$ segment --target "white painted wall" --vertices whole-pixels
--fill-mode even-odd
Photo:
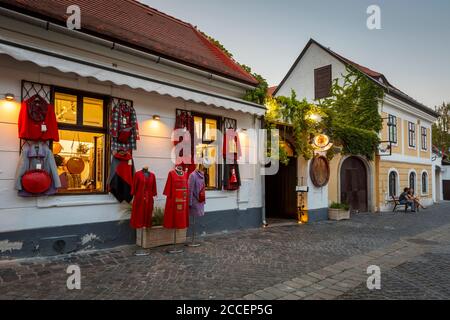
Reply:
[[[22,79],[96,93],[100,93],[133,100],[138,117],[141,139],[138,143],[138,149],[135,153],[135,162],[137,170],[147,164],[156,175],[158,192],[156,205],[163,206],[165,198],[162,194],[168,172],[172,167],[170,156],[172,145],[170,137],[175,121],[175,109],[179,108],[235,118],[239,128],[255,128],[258,124],[251,115],[239,112],[210,107],[173,98],[103,83],[89,79],[82,78],[48,69],[44,69],[27,62],[19,62],[5,56],[0,56],[0,92],[12,92],[20,99]],[[123,220],[129,218],[127,211],[128,204],[119,205],[110,195],[70,196],[53,196],[46,198],[19,198],[14,189],[15,172],[19,157],[19,140],[17,136],[17,127],[19,104],[7,104],[3,101],[0,105],[0,184],[0,232],[111,221]],[[206,212],[236,209],[256,208],[262,206],[261,195],[261,182],[256,165],[242,165],[241,170],[242,186],[241,190],[232,192],[218,191],[207,192]],[[153,114],[161,115],[161,120],[157,127],[149,126]]]

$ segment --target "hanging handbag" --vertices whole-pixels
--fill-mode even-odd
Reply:
[[[204,183],[199,193],[198,200],[201,203],[205,203],[206,199],[205,188],[205,186]]]
[[[71,157],[70,157],[66,164],[67,170],[68,170],[70,174],[80,174],[84,171],[85,167],[85,163],[83,159],[81,157],[77,156],[73,156]],[[71,148],[72,153],[73,153],[73,149],[75,137],[75,134],[74,137]],[[78,134],[78,141],[80,145],[80,139]]]
[[[30,193],[35,195],[43,193],[50,189],[52,183],[52,179],[47,171],[40,169],[30,169],[21,177],[22,188],[26,191]],[[38,158],[41,160],[42,161],[42,158]],[[31,160],[30,165],[31,167]],[[42,162],[41,164],[42,167]]]

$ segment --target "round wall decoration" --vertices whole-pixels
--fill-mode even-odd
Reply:
[[[328,183],[330,176],[330,171],[329,162],[327,158],[323,156],[316,156],[311,160],[310,169],[310,176],[314,186],[319,187],[324,187]]]

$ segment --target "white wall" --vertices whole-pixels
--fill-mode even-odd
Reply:
[[[96,93],[100,93],[133,100],[139,122],[141,139],[138,143],[138,149],[135,153],[135,162],[137,170],[147,164],[157,177],[158,197],[155,205],[163,206],[165,198],[162,194],[168,172],[172,167],[170,152],[172,147],[170,136],[175,120],[175,109],[179,108],[235,118],[239,128],[252,128],[256,125],[251,115],[233,111],[210,107],[164,96],[98,82],[94,80],[82,78],[52,70],[40,68],[30,63],[16,61],[8,57],[0,56],[0,92],[13,92],[19,100],[21,95],[21,79],[55,85]],[[126,204],[119,205],[110,195],[72,196],[54,196],[46,198],[33,198],[29,199],[18,197],[14,188],[15,171],[19,156],[19,140],[17,136],[17,125],[19,104],[5,104],[3,100],[0,104],[0,193],[0,232],[49,227],[121,220],[129,218]],[[240,191],[231,192],[213,191],[207,193],[207,212],[232,209],[258,208],[262,206],[260,178],[256,166],[242,165],[241,169],[242,187]],[[149,124],[153,114],[161,115],[161,120],[156,127]]]

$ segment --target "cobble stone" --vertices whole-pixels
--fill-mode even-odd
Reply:
[[[327,221],[304,225],[296,225],[244,231],[208,237],[200,239],[202,246],[175,256],[166,254],[166,248],[151,249],[148,257],[134,257],[135,246],[131,246],[93,252],[86,252],[51,258],[37,258],[18,261],[11,260],[3,254],[0,263],[0,299],[237,299],[247,298],[276,299],[274,295],[262,289],[284,284],[281,298],[294,296],[307,299],[371,299],[450,299],[448,270],[450,252],[449,245],[450,203],[443,203],[415,215],[393,214],[357,214],[347,221],[333,222]],[[380,265],[382,272],[382,290],[368,291],[366,285],[368,264]],[[67,277],[66,268],[72,264],[80,265],[82,275],[82,290],[69,291],[66,286]],[[430,244],[429,239],[434,239],[435,244]]]

